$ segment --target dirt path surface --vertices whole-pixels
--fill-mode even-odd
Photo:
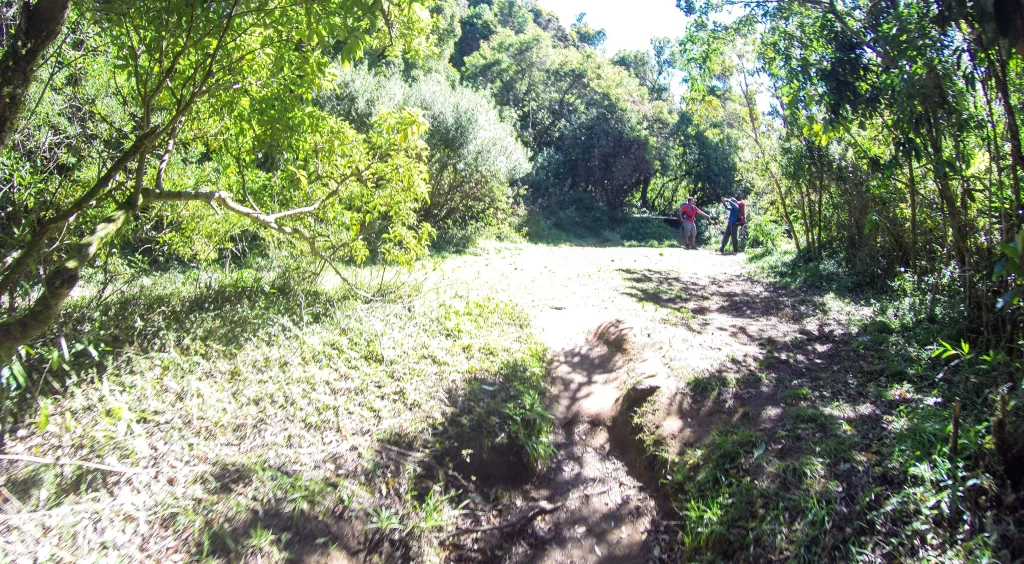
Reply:
[[[549,403],[556,422],[558,454],[532,486],[515,493],[513,503],[526,507],[541,500],[560,505],[558,510],[538,517],[527,529],[474,545],[482,560],[513,562],[640,562],[657,560],[660,511],[650,476],[645,482],[629,443],[635,440],[634,415],[641,402],[658,393],[658,436],[674,446],[698,443],[717,427],[737,417],[751,417],[768,426],[779,414],[772,389],[753,386],[720,396],[713,404],[697,402],[688,390],[696,380],[739,379],[754,373],[771,344],[797,334],[820,335],[832,330],[812,304],[792,295],[779,295],[747,276],[745,257],[679,249],[544,247],[494,244],[474,255],[449,259],[431,282],[437,291],[470,297],[490,296],[519,303],[532,317],[537,333],[552,352]]]

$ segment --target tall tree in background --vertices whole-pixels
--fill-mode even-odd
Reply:
[[[666,104],[651,101],[646,90],[633,76],[587,49],[560,48],[548,34],[536,29],[523,35],[503,30],[466,61],[464,79],[477,87],[490,90],[499,104],[514,109],[518,117],[520,137],[538,156],[534,172],[533,197],[550,197],[558,193],[575,192],[591,194],[599,203],[612,209],[622,209],[632,194],[648,183],[655,173],[655,137],[669,127],[670,119]]]
[[[625,69],[646,87],[652,99],[670,102],[671,87],[669,83],[671,79],[670,74],[673,68],[670,40],[666,38],[656,38],[651,41],[653,53],[641,50],[621,50],[612,59],[612,63]]]
[[[996,343],[1013,341],[1016,323],[997,323],[996,298],[1007,292],[1009,281],[990,281],[1001,252],[998,243],[1011,239],[1021,226],[1019,96],[1016,8],[997,21],[1007,7],[1001,3],[852,2],[752,2],[747,13],[726,26],[709,24],[715,5],[708,3],[681,6],[697,16],[683,52],[684,67],[706,73],[713,66],[695,57],[723,54],[733,67],[719,79],[697,81],[710,88],[739,88],[749,113],[751,144],[762,163],[766,196],[774,191],[777,214],[786,221],[809,261],[836,255],[846,261],[856,279],[874,285],[885,284],[906,269],[928,282],[934,305],[938,293],[958,303],[963,320]],[[770,101],[773,110],[765,117],[757,98]],[[765,130],[765,123],[775,124],[778,130]]]

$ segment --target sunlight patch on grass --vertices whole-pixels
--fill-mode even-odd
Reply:
[[[68,308],[81,337],[105,344],[91,376],[51,403],[46,426],[25,426],[9,446],[9,452],[120,465],[138,472],[114,475],[80,468],[27,465],[7,472],[1,483],[24,504],[25,512],[45,512],[34,520],[10,521],[4,529],[12,555],[67,554],[76,559],[161,560],[169,557],[286,560],[302,542],[340,543],[344,536],[333,524],[340,519],[359,531],[367,529],[371,511],[386,507],[400,517],[402,530],[379,532],[383,554],[435,559],[438,548],[434,532],[448,526],[456,506],[450,492],[458,484],[414,459],[383,460],[375,450],[380,438],[399,437],[410,452],[435,448],[427,438],[451,428],[458,395],[492,380],[504,398],[478,412],[494,429],[480,434],[488,441],[502,440],[521,449],[531,465],[550,457],[550,419],[542,405],[545,350],[530,335],[528,318],[514,306],[490,300],[435,301],[413,294],[383,302],[356,301],[344,291],[304,286],[285,276],[248,271],[227,275],[200,273],[155,275],[136,291],[110,297],[93,315]],[[47,531],[40,542],[38,525]],[[424,487],[425,476],[436,482]]]

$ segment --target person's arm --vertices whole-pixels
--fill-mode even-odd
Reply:
[[[696,208],[698,214],[699,214],[703,216],[708,219],[711,219],[711,216],[704,212],[699,208]]]
[[[683,221],[682,210],[682,206],[679,206],[677,209],[677,214],[680,221]]]

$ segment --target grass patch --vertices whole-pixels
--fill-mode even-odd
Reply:
[[[737,390],[775,390],[764,418],[756,426],[728,412],[710,438],[676,452],[655,441],[646,441],[649,454],[658,458],[664,495],[676,512],[671,521],[673,541],[660,546],[671,561],[723,562],[806,561],[1014,561],[1024,556],[1024,544],[1019,540],[1024,510],[1013,475],[1024,463],[1024,432],[1019,431],[1024,412],[1019,391],[1006,391],[1016,366],[1001,354],[968,350],[957,335],[948,335],[941,322],[924,322],[926,303],[910,301],[887,308],[885,296],[866,309],[841,292],[854,289],[833,284],[834,266],[791,264],[778,253],[752,251],[754,263],[767,257],[773,270],[763,268],[758,274],[772,282],[823,297],[821,319],[830,321],[834,337],[820,330],[800,333],[784,342],[764,344],[756,373],[738,378]],[[688,383],[694,400],[716,398],[727,381],[695,379]],[[950,449],[954,399],[963,403],[954,458]],[[931,358],[939,337],[952,344],[948,358]],[[1000,406],[1000,389],[1007,393],[1004,412]],[[1003,440],[992,430],[1003,424]]]
[[[787,288],[797,288],[830,291],[849,297],[858,288],[857,281],[849,276],[847,267],[837,258],[829,258],[818,261],[808,261],[801,258],[793,247],[785,247],[775,248],[766,247],[747,251],[747,260],[752,265],[753,274]]]
[[[811,391],[806,386],[798,388],[789,389],[782,392],[781,397],[784,402],[794,404],[812,400],[812,396]]]
[[[61,331],[23,361],[30,380],[61,392],[27,412],[7,452],[124,466],[137,472],[113,473],[78,467],[5,463],[0,481],[33,517],[5,523],[7,556],[89,560],[167,561],[174,558],[279,561],[303,557],[306,548],[367,551],[384,559],[439,559],[438,539],[458,510],[452,475],[421,464],[422,458],[444,461],[445,446],[469,433],[482,440],[469,448],[485,454],[501,445],[531,469],[551,455],[550,417],[542,407],[545,350],[530,336],[528,318],[512,305],[488,300],[438,302],[411,295],[374,303],[355,300],[343,290],[326,290],[283,273],[246,269],[229,274],[194,271],[147,276],[133,290],[108,296],[96,307],[85,307],[94,296],[83,296],[70,304]],[[89,345],[51,365],[48,351],[62,351],[61,341]],[[390,457],[380,454],[385,439],[419,455]]]
[[[835,503],[836,493],[829,481],[827,468],[819,458],[808,455],[791,462],[780,461],[769,449],[763,436],[751,428],[737,426],[716,432],[705,445],[689,450],[668,465],[668,486],[673,504],[681,520],[676,535],[680,557],[686,561],[763,561],[787,555],[801,559],[815,559],[831,553],[830,547],[842,539],[842,533],[832,534],[830,512]]]
[[[720,390],[729,387],[729,382],[727,378],[721,375],[712,375],[704,377],[694,377],[688,383],[689,391],[694,400],[702,402],[709,402],[713,400]]]

